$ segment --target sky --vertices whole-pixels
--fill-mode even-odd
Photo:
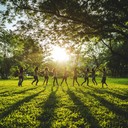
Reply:
[[[7,9],[6,8],[6,7],[0,4],[0,11],[3,10]]]
[[[58,47],[53,47],[52,56],[53,60],[58,61],[64,61],[62,62],[67,61],[69,60],[69,57],[66,52],[65,49]],[[6,23],[5,25],[7,30],[11,30],[9,29],[13,30],[16,28],[12,26],[14,25],[12,24],[15,24],[17,22],[18,18],[17,16],[16,19],[16,20],[11,23]],[[6,7],[2,5],[0,5],[0,11],[2,11],[6,10]],[[21,20],[23,18],[22,16]]]
[[[14,22],[12,23],[6,23],[5,25],[8,30],[11,29],[13,30],[14,29],[13,26]],[[0,11],[2,11],[6,10],[6,7],[0,4]]]

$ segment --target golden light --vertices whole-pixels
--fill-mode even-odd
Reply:
[[[61,62],[66,61],[70,60],[69,59],[69,56],[64,48],[62,48],[58,46],[53,46],[53,49],[51,55],[52,53],[52,56],[53,60]]]

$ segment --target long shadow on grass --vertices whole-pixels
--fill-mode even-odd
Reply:
[[[22,94],[28,91],[36,89],[38,87],[33,87],[35,88],[30,88],[25,90],[19,91],[18,92],[6,91],[2,93],[0,93],[1,96],[6,97],[12,95],[12,96],[16,94]]]
[[[40,126],[39,124],[38,128],[50,128],[51,127],[54,116],[54,111],[57,106],[56,105],[58,101],[56,95],[56,93],[58,89],[58,88],[57,86],[56,90],[53,91],[53,87],[50,89],[52,90],[49,96],[42,107],[42,109],[43,113],[39,116],[38,120],[40,121]]]
[[[105,90],[102,92],[107,93],[113,96],[114,97],[116,97],[122,100],[124,100],[128,99],[128,96],[126,95],[124,95],[113,92],[106,90]],[[101,91],[103,90],[99,90]],[[98,92],[99,92],[99,91],[98,90]]]
[[[60,87],[63,92],[67,92],[67,90],[69,87],[67,84],[66,86],[60,85]]]
[[[3,96],[4,94],[10,92],[8,91],[2,91],[4,92],[0,92],[0,95]]]
[[[28,89],[16,92],[12,93],[15,94],[19,94],[24,93],[28,91],[36,89],[38,87],[33,87],[35,88],[28,88]]]
[[[120,108],[112,103],[111,103],[105,99],[100,96],[96,96],[98,95],[94,94],[98,91],[96,90],[92,92],[93,91],[89,92],[91,91],[85,92],[84,91],[80,89],[79,93],[80,92],[83,93],[84,96],[88,96],[86,95],[88,94],[92,96],[97,100],[101,102],[99,103],[102,103],[102,105],[109,109],[109,110],[113,112],[120,117],[120,115],[122,120],[122,116],[124,120],[125,118],[127,121],[128,117],[127,112],[124,111]],[[111,126],[109,127],[113,127],[114,125],[119,126],[119,124],[122,128],[126,128],[127,125],[128,127],[128,123],[120,121],[122,122],[119,121],[121,120],[116,119],[115,121],[110,123]],[[118,122],[115,122],[116,121]]]
[[[101,127],[98,122],[92,114],[89,109],[85,104],[84,106],[84,102],[83,104],[80,99],[76,96],[74,92],[72,92],[69,88],[67,92],[71,99],[77,107],[81,115],[84,119],[84,121],[88,120],[86,121],[90,124],[90,128],[101,128]],[[79,127],[84,127],[84,125],[83,125]]]
[[[122,108],[120,108],[114,104],[110,102],[104,98],[100,96],[98,96],[95,94],[90,93],[91,97],[92,96],[99,101],[100,101],[101,105],[102,104],[111,111],[115,113],[116,115],[124,117],[127,121],[128,119],[128,112],[127,111],[123,111]]]
[[[0,115],[0,120],[6,117],[10,114],[15,110],[19,108],[18,107],[22,105],[23,103],[28,102],[32,99],[37,96],[42,92],[46,90],[41,90],[43,91],[40,91],[37,93],[30,96],[28,96],[21,100],[17,102],[8,108],[9,109],[5,111],[1,114]]]
[[[105,89],[101,89],[91,88],[92,91],[93,89],[93,91],[98,93],[101,94],[105,94],[106,93],[113,96],[113,97],[117,97],[119,99],[124,100],[128,99],[128,95],[124,94],[125,95],[121,94],[117,93],[118,92],[113,92],[107,89],[103,90]]]

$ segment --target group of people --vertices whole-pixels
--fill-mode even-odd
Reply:
[[[81,86],[86,82],[87,82],[87,86],[89,86],[89,74],[90,72],[88,67],[85,71],[84,69],[84,80],[81,85]],[[102,81],[101,79],[102,87],[103,89],[105,83],[106,86],[108,86],[106,82],[106,70],[107,69],[103,68],[102,73]],[[95,85],[99,85],[98,84],[96,80],[96,73],[94,72],[96,72],[94,68],[92,68],[91,75],[93,84]],[[80,85],[77,80],[77,70],[75,67],[74,71],[73,82],[73,87],[75,82],[75,80],[77,84]]]
[[[78,73],[77,68],[74,68],[73,75],[73,87],[75,83],[75,81],[78,85],[78,86],[82,85],[87,82],[87,86],[89,86],[89,73],[91,73],[92,81],[94,85],[98,85],[96,79],[96,71],[93,67],[91,71],[89,71],[89,68],[86,68],[83,73],[84,73],[84,80],[81,85],[80,83],[79,85],[78,79],[77,81],[78,75]],[[44,79],[43,84],[44,86],[44,84],[46,85],[48,84],[49,76],[49,69],[46,67],[43,72]],[[57,71],[55,67],[52,72],[53,76],[53,86],[58,85],[59,85],[58,80]],[[22,86],[22,83],[24,79],[23,74],[24,71],[22,66],[21,68],[20,66],[19,71],[19,79],[18,86]],[[68,72],[66,66],[63,74],[62,80],[60,84],[60,85],[64,84],[62,83],[65,82],[67,86],[68,84],[67,80],[68,76]],[[35,84],[34,83],[37,85],[39,81],[38,76],[38,68],[37,66],[34,70],[34,79],[31,84]],[[102,84],[102,88],[104,87],[104,83],[107,87],[108,86],[106,82],[106,70],[107,69],[103,68],[102,73],[102,78],[101,82]]]

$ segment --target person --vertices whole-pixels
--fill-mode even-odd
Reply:
[[[95,77],[96,77],[95,70],[96,69],[92,68],[92,81],[94,85],[98,85],[97,84]]]
[[[67,71],[66,66],[64,72],[63,76],[62,81],[60,85],[62,85],[64,81],[65,81],[65,82],[68,87],[67,79],[68,75],[67,77]]]
[[[81,87],[87,80],[87,87],[89,84],[89,75],[88,77],[89,72],[89,68],[87,68],[84,72],[84,80],[82,84],[81,83]]]
[[[34,79],[31,84],[34,84],[32,83],[36,82],[36,86],[37,85],[39,81],[38,78],[38,67],[36,67],[34,71]]]
[[[104,84],[107,86],[108,86],[106,82],[106,69],[104,67],[102,72],[103,72],[101,83],[102,81],[102,89]]]
[[[23,81],[24,79],[23,74],[24,70],[23,72],[23,67],[19,67],[19,72],[18,70],[19,74],[19,77],[18,86],[22,86]]]
[[[55,86],[55,81],[58,86],[59,84],[58,85],[57,73],[56,68],[54,68],[53,71],[53,86]]]
[[[46,81],[46,86],[48,84],[49,76],[49,71],[47,67],[46,67],[44,71],[44,80],[43,85],[44,85]]]
[[[77,68],[74,69],[73,82],[73,87],[75,82],[75,80],[79,87],[79,84],[77,80],[77,76],[78,72],[77,73]]]

